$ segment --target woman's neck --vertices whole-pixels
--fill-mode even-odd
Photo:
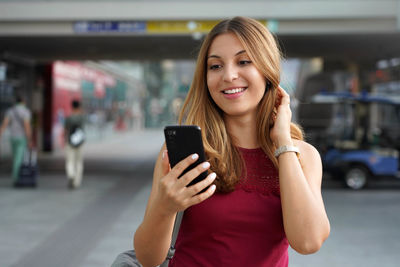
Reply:
[[[224,119],[227,130],[229,134],[232,138],[234,145],[239,147],[246,148],[258,148],[259,146],[257,139],[256,115],[250,115],[248,116],[242,116],[238,117],[234,116],[225,116]]]

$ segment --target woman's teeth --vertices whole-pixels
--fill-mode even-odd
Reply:
[[[244,88],[234,88],[236,89],[224,90],[223,93],[226,94],[233,94],[237,93],[242,92],[246,89]]]

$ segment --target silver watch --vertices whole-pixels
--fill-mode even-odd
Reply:
[[[282,153],[289,152],[295,152],[299,157],[300,152],[298,148],[299,147],[294,146],[284,145],[285,146],[281,146],[275,150],[274,155],[277,159]]]

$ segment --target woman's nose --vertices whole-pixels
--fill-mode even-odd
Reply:
[[[236,67],[234,66],[225,66],[224,71],[224,73],[223,78],[225,82],[231,82],[236,79],[237,79],[239,75],[238,76],[238,71]]]

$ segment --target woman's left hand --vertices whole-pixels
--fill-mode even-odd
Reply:
[[[290,133],[290,126],[292,113],[290,107],[290,97],[284,90],[284,89],[279,86],[277,90],[277,99],[275,104],[276,114],[273,119],[274,123],[270,131],[270,135],[271,139],[277,147],[284,145],[292,145],[292,141]]]

